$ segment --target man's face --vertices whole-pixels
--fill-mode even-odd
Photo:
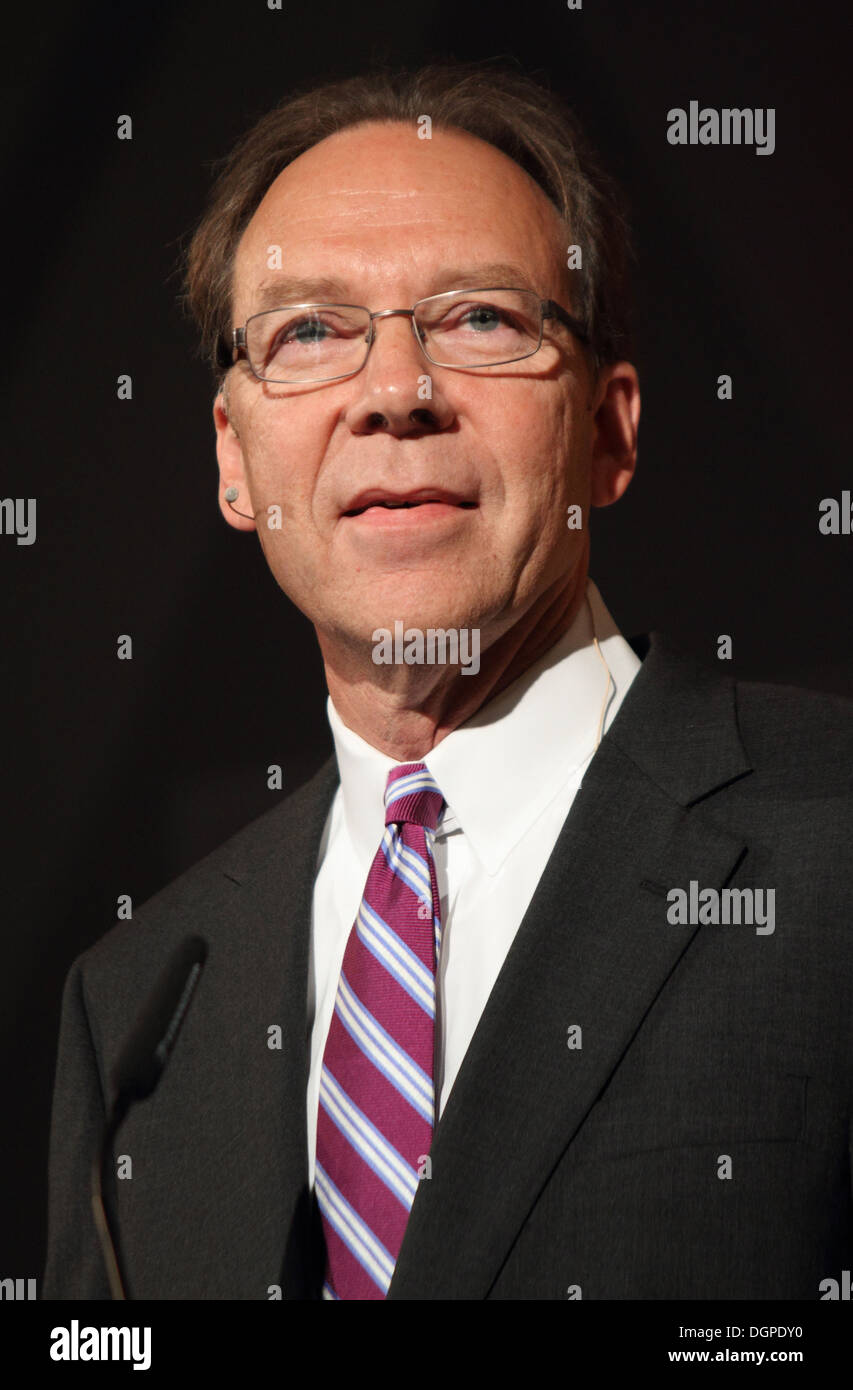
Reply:
[[[547,591],[585,570],[590,496],[610,486],[596,477],[596,410],[599,401],[580,345],[567,330],[548,321],[541,351],[521,362],[466,371],[435,366],[421,353],[407,316],[375,320],[376,337],[363,370],[341,381],[295,385],[261,383],[242,362],[228,376],[230,425],[217,402],[221,486],[240,485],[239,510],[254,513],[267,562],[282,589],[316,626],[322,647],[371,647],[373,630],[395,626],[480,628],[483,651]],[[530,288],[572,310],[565,268],[570,233],[543,192],[512,159],[466,133],[435,130],[431,140],[419,140],[415,126],[373,123],[339,132],[295,159],[271,185],[241,240],[235,262],[233,324],[241,324],[262,305],[258,293],[278,277],[306,282],[273,302],[332,301],[366,305],[372,310],[409,308],[420,298],[446,290],[504,285]],[[437,496],[408,510],[373,506],[350,515],[370,492],[392,498]],[[569,504],[581,505],[583,530],[567,527]],[[281,529],[266,525],[272,504],[281,508]],[[268,258],[280,246],[281,270],[269,269]],[[311,282],[339,281],[333,294]],[[431,399],[424,399],[423,377],[430,378]]]

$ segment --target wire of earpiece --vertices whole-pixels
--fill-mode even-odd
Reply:
[[[255,515],[245,513],[233,506],[233,502],[239,494],[239,489],[232,485],[225,490],[224,497],[229,506],[236,514],[248,519],[255,520]]]
[[[599,645],[595,628],[595,620],[591,604],[587,593],[587,602],[593,629],[593,643],[607,674],[607,682],[601,708],[596,739],[595,752],[599,747],[601,740],[606,707],[610,693],[611,683],[615,685],[605,658]]]

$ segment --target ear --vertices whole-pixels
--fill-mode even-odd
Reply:
[[[594,434],[591,458],[591,506],[607,507],[621,498],[628,486],[635,470],[637,454],[637,438],[641,407],[638,375],[633,365],[625,360],[603,366],[593,389],[593,400],[590,407],[594,415]]]
[[[245,471],[242,446],[238,435],[229,418],[224,394],[221,390],[214,400],[213,413],[216,435],[216,450],[219,468],[219,506],[225,520],[234,528],[243,531],[257,530],[255,520],[249,515],[243,516],[238,513],[254,513],[248,480]],[[239,496],[233,507],[225,500],[225,489],[236,485],[239,489]]]

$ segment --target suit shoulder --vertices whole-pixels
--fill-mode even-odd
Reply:
[[[797,781],[801,795],[840,796],[853,792],[853,697],[776,683],[753,681],[736,681],[735,688],[738,725],[745,748],[758,771],[779,776],[788,776]]]
[[[284,845],[297,853],[321,832],[338,778],[335,763],[331,757],[310,779],[263,814],[255,818],[134,909],[133,921],[118,921],[73,963],[91,978],[111,971],[119,962],[126,961],[129,968],[146,957],[161,959],[189,933],[196,930],[200,918],[216,923],[216,907]]]

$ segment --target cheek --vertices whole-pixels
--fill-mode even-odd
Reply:
[[[300,421],[289,416],[263,417],[256,411],[243,437],[243,454],[247,475],[256,507],[279,504],[284,517],[295,514],[303,516],[310,505],[318,467],[322,456],[322,442],[318,442],[316,426],[312,429],[300,428]]]
[[[504,395],[502,407],[504,433],[514,440],[520,457],[537,458],[553,460],[556,455],[566,459],[577,445],[585,430],[585,415],[578,383],[565,375],[555,380],[517,382]]]
[[[578,496],[586,487],[584,462],[588,447],[588,422],[580,402],[562,390],[557,398],[552,384],[550,390],[539,392],[533,402],[529,392],[517,401],[510,402],[501,441],[501,455],[504,460],[504,483],[510,513],[537,519],[540,524],[547,524],[554,513],[569,502],[583,500]]]

